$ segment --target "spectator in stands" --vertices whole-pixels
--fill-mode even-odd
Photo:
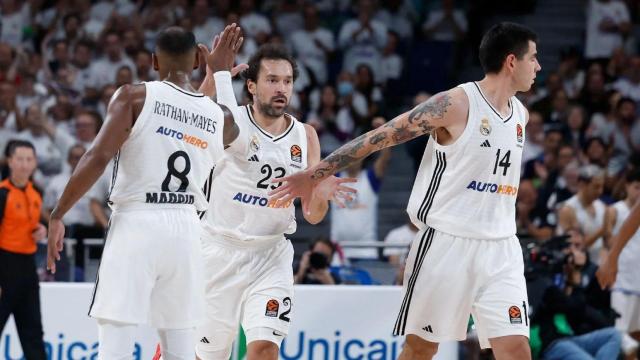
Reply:
[[[129,67],[132,72],[135,68],[135,66],[131,59],[127,57],[122,48],[121,36],[118,32],[112,31],[105,34],[104,39],[104,57],[93,63],[91,71],[99,76],[97,86],[100,87],[114,82],[116,73],[120,67],[125,66]]]
[[[585,57],[588,60],[605,60],[610,57],[615,49],[623,46],[624,36],[628,34],[631,29],[630,16],[627,8],[624,2],[608,0],[589,0],[587,8],[587,15]]]
[[[558,225],[557,234],[564,234],[571,230],[576,229],[580,230],[585,236],[585,246],[588,250],[590,258],[596,264],[600,263],[600,259],[606,249],[606,245],[604,241],[605,234],[604,217],[605,219],[606,205],[598,198],[602,195],[605,179],[605,174],[604,170],[594,165],[586,165],[581,168],[579,172],[579,188],[578,193],[571,198],[567,200],[558,212]]]
[[[529,122],[527,123],[525,135],[525,146],[523,150],[522,163],[525,164],[530,160],[536,158],[542,154],[545,135],[544,134],[544,121],[541,114],[532,110],[529,114]],[[523,166],[521,170],[525,170]]]
[[[135,83],[139,82],[156,80],[156,73],[152,71],[152,61],[151,52],[145,49],[141,49],[135,56],[135,63],[136,67],[134,81]]]
[[[405,224],[390,231],[384,239],[384,243],[388,245],[398,245],[404,247],[385,247],[383,251],[383,256],[387,257],[388,262],[396,268],[396,275],[394,283],[396,285],[403,285],[404,272],[406,261],[410,247],[419,229],[413,223],[407,215],[407,220]]]
[[[636,354],[638,347],[638,340],[640,340],[640,318],[639,314],[640,308],[640,278],[637,271],[637,265],[640,261],[640,231],[637,231],[623,249],[618,259],[618,271],[615,284],[612,289],[611,300],[611,306],[621,316],[616,321],[616,328],[624,334],[622,338],[622,348],[626,355]],[[631,208],[640,200],[640,168],[627,173],[625,185],[626,197],[608,208],[607,212],[606,225],[607,232],[614,236],[618,234],[623,223],[629,214]]]
[[[330,267],[335,253],[335,245],[329,240],[325,238],[319,238],[313,242],[308,250],[304,252],[296,270],[294,267],[295,278],[294,279],[296,284],[336,285],[341,283],[340,277],[336,274],[330,271]]]
[[[8,162],[10,173],[9,178],[0,183],[0,334],[10,315],[13,313],[25,358],[31,360],[47,360],[43,338],[40,308],[39,281],[35,263],[36,242],[46,237],[46,229],[40,221],[42,198],[29,179],[37,166],[35,150],[32,144],[24,141],[15,141],[10,144]]]
[[[368,107],[364,120],[373,119],[373,116],[380,115],[383,104],[383,96],[381,88],[374,83],[374,75],[371,68],[365,64],[360,64],[356,67],[355,80],[355,87],[356,91],[363,95],[366,100]],[[358,133],[367,131],[369,127],[367,123],[366,126],[360,126]]]
[[[296,31],[292,34],[289,40],[294,53],[300,61],[310,70],[318,84],[325,84],[328,79],[328,60],[331,59],[335,49],[334,37],[330,30],[320,26],[317,7],[312,3],[308,3],[304,5],[304,28]]]
[[[347,202],[345,208],[339,208],[331,204],[331,239],[339,244],[343,242],[378,242],[377,226],[378,220],[378,195],[382,180],[385,174],[391,155],[390,149],[383,149],[370,167],[364,168],[362,161],[356,163],[345,170],[340,176],[357,178],[358,182],[351,185],[358,190],[352,200]],[[357,260],[378,258],[378,250],[374,248],[343,248],[345,258]],[[372,124],[374,128],[381,126],[386,122],[381,118],[376,118]]]
[[[355,80],[353,75],[349,72],[343,71],[338,76],[336,89],[338,93],[340,106],[336,120],[339,130],[352,136],[355,132],[357,127],[364,122],[369,110],[369,106],[366,97],[355,89]]]
[[[614,176],[620,173],[625,167],[632,154],[640,151],[640,122],[637,121],[636,111],[637,107],[635,102],[632,99],[623,97],[617,102],[617,111],[614,126],[611,134],[610,141],[612,148],[612,152],[607,170],[610,174]]]
[[[589,67],[586,78],[585,85],[580,96],[579,101],[585,108],[589,116],[591,116],[595,113],[606,113],[609,105],[608,100],[608,95],[606,91],[604,73],[600,64],[594,63]]]
[[[578,151],[584,146],[585,140],[586,118],[586,114],[583,107],[579,105],[571,105],[568,110],[568,114],[566,120],[566,133],[565,137],[567,138],[569,144],[577,151]]]
[[[539,90],[536,94],[536,99],[531,105],[531,110],[538,112],[543,116],[545,123],[550,121],[551,114],[553,110],[553,99],[555,94],[563,88],[562,80],[556,72],[550,72],[545,79],[545,87]]]
[[[53,141],[47,134],[45,130],[48,120],[42,111],[39,103],[33,103],[27,110],[25,116],[27,128],[18,134],[17,137],[23,140],[30,142],[34,146],[38,161],[38,168],[44,177],[50,177],[55,175],[62,171],[64,155],[55,145]]]
[[[589,137],[598,137],[607,144],[609,144],[611,137],[616,125],[615,126],[618,110],[618,103],[623,96],[617,91],[612,91],[608,96],[606,109],[602,112],[594,113],[591,117],[588,128],[586,130],[586,135]]]
[[[585,72],[579,67],[580,63],[580,55],[576,49],[573,47],[565,52],[561,52],[560,64],[558,68],[558,74],[562,80],[563,87],[570,99],[574,99],[578,97],[584,85],[585,79]]]
[[[466,34],[468,27],[467,19],[464,11],[460,9],[455,9],[455,0],[443,0],[440,8],[429,11],[428,15],[425,22],[421,27],[426,37],[436,41],[445,42],[449,42],[460,41]]]
[[[212,34],[219,34],[224,28],[224,21],[219,16],[213,14],[211,13],[208,0],[196,0],[193,5],[190,17],[193,24],[193,31],[197,43],[200,43],[210,45],[212,39],[211,38]]]
[[[317,110],[311,111],[308,116],[306,122],[314,127],[317,131],[322,151],[322,156],[325,156],[337,149],[343,143],[351,137],[351,133],[343,132],[337,122],[340,107],[338,103],[338,98],[335,87],[326,84],[321,91],[320,100],[320,104]]]
[[[622,96],[630,98],[637,103],[636,104],[640,103],[640,56],[636,55],[629,60],[629,64],[626,69],[625,76],[617,80],[611,87],[621,93]]]
[[[608,147],[602,139],[598,137],[594,137],[586,140],[583,150],[586,165],[587,164],[592,164],[602,168],[606,167],[608,163]]]
[[[562,281],[558,284],[550,284],[544,291],[543,298],[540,306],[533,312],[531,335],[530,339],[534,356],[539,355],[543,359],[549,360],[574,358],[579,359],[616,359],[620,350],[620,334],[615,328],[607,327],[610,320],[587,303],[588,292],[583,283],[585,268],[592,267],[589,263],[587,254],[581,246],[581,238],[579,234],[573,233],[564,263]]]
[[[543,145],[543,151],[539,156],[530,160],[525,163],[522,176],[522,179],[532,179],[539,182],[536,185],[543,183],[547,180],[548,174],[556,168],[557,153],[564,136],[563,131],[557,126],[553,126],[546,129]]]
[[[355,73],[357,65],[365,63],[373,70],[376,84],[382,80],[380,71],[382,55],[382,50],[385,46],[387,42],[387,28],[383,23],[373,19],[373,14],[374,6],[372,0],[358,0],[358,18],[347,20],[341,27],[338,37],[338,44],[344,51],[343,71]]]
[[[255,8],[255,4],[254,0],[241,0],[239,5],[240,15],[239,23],[246,38],[247,37],[252,38],[257,42],[258,46],[267,42],[269,36],[272,32],[271,25],[267,17],[257,12]]]

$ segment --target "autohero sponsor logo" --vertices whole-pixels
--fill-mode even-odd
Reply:
[[[188,144],[192,145],[201,149],[208,149],[208,142],[197,137],[192,135],[190,135],[168,127],[160,126],[156,131],[156,133],[182,141]]]
[[[518,187],[506,184],[498,184],[478,181],[472,180],[466,188],[469,190],[480,192],[485,192],[499,195],[516,196],[518,191]]]
[[[303,330],[297,333],[289,334],[283,341],[280,351],[280,358],[284,360],[313,359],[331,360],[335,359],[356,360],[386,360],[397,359],[402,347],[402,343],[403,337],[395,337],[392,339],[364,339],[356,337],[343,337],[341,331],[336,330],[333,336],[323,337],[312,337]]]
[[[272,208],[287,208],[291,205],[293,201],[291,200],[285,202],[278,200],[271,200],[265,197],[239,192],[233,197],[233,200],[238,202],[250,205]]]
[[[155,114],[163,116],[173,120],[195,127],[212,134],[216,132],[217,121],[197,113],[194,113],[176,106],[158,101],[155,101],[153,112]]]
[[[79,360],[98,360],[98,342],[86,342],[75,339],[67,339],[63,333],[59,333],[57,339],[50,341],[45,341],[46,360],[74,359]],[[0,348],[1,359],[12,360],[21,360],[25,359],[23,353],[19,350],[20,346],[18,337],[7,334],[3,336],[0,342],[2,345]],[[151,354],[143,354],[141,344],[135,343],[132,359],[137,360],[146,359],[150,358]]]

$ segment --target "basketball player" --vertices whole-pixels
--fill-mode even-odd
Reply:
[[[320,148],[317,134],[311,126],[302,123],[286,112],[293,92],[293,85],[298,73],[295,60],[282,46],[263,45],[250,59],[244,74],[248,91],[252,98],[252,104],[239,108],[233,93],[230,72],[219,72],[214,75],[218,102],[239,110],[236,122],[241,130],[241,142],[248,145],[244,154],[226,154],[214,172],[210,206],[204,218],[202,239],[205,262],[207,317],[205,325],[198,328],[197,357],[203,360],[228,360],[238,332],[238,324],[242,324],[247,340],[247,360],[278,360],[279,347],[288,330],[292,316],[293,294],[293,247],[285,235],[296,231],[295,208],[291,201],[269,201],[268,192],[278,187],[269,181],[301,171],[318,163],[320,159]],[[305,205],[309,210],[304,216],[309,223],[315,224],[321,221],[327,213],[329,200],[335,200],[335,191],[348,191],[347,187],[338,185],[356,180],[331,178],[329,186],[319,186]]]
[[[464,340],[469,313],[473,314],[482,348],[492,347],[497,359],[530,359],[528,310],[522,252],[515,234],[515,202],[519,181],[521,157],[525,137],[524,128],[528,120],[528,111],[514,95],[530,88],[540,67],[536,58],[536,34],[523,26],[511,23],[501,23],[492,27],[484,36],[480,45],[480,60],[486,75],[481,81],[468,83],[440,93],[384,125],[344,145],[314,167],[279,180],[286,183],[273,192],[272,200],[289,201],[295,197],[306,198],[323,179],[378,150],[399,144],[423,134],[431,134],[408,204],[408,212],[414,224],[420,229],[410,251],[405,271],[404,298],[394,330],[395,335],[408,335],[400,359],[431,359],[437,351],[439,341]]]
[[[113,210],[89,314],[97,319],[99,334],[99,359],[131,359],[136,325],[145,322],[158,329],[165,359],[194,359],[193,336],[196,324],[202,317],[204,302],[199,220],[196,210],[206,210],[207,203],[202,188],[215,162],[222,158],[224,146],[232,144],[240,132],[229,110],[216,104],[202,93],[197,93],[190,85],[191,71],[199,66],[199,55],[193,33],[173,26],[158,33],[153,61],[154,67],[162,80],[123,86],[115,93],[109,104],[105,123],[93,144],[79,162],[51,216],[49,228],[48,267],[54,273],[65,233],[61,218],[101,175],[111,158],[115,160],[109,202]],[[236,49],[241,42],[238,32],[235,37],[223,45]]]
[[[640,199],[638,199],[633,207],[628,212],[626,216],[626,220],[621,224],[618,231],[610,240],[610,250],[603,263],[596,272],[596,276],[600,285],[603,289],[613,286],[616,281],[619,263],[619,259],[622,253],[628,253],[625,247],[632,238],[638,238],[637,232],[640,227]],[[617,216],[624,216],[622,213]],[[633,204],[627,204],[629,207]],[[631,252],[627,255],[633,255]]]

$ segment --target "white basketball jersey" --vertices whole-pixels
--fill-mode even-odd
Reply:
[[[469,102],[469,110],[466,128],[458,139],[452,144],[444,146],[437,143],[433,136],[429,139],[412,191],[407,210],[414,224],[420,228],[427,226],[454,236],[477,239],[498,239],[512,236],[516,233],[515,218],[515,204],[519,183],[521,159],[525,136],[526,109],[515,96],[509,99],[510,114],[503,119],[487,100],[476,83],[471,82],[460,85],[467,95]]]
[[[619,270],[614,287],[616,289],[620,289],[629,291],[640,292],[640,276],[638,276],[636,268],[640,258],[640,229],[634,233],[632,237],[627,243],[620,254],[618,262]],[[616,210],[616,221],[612,230],[613,235],[617,235],[622,225],[629,215],[630,209],[625,201],[620,201],[612,205]]]
[[[154,208],[158,207],[193,206],[198,210],[206,210],[207,204],[202,189],[211,172],[214,165],[224,154],[223,143],[223,134],[224,116],[220,107],[213,101],[202,94],[187,92],[168,81],[145,82],[146,94],[144,106],[132,128],[129,136],[115,157],[109,203],[112,207],[133,206]]]
[[[273,136],[259,126],[253,118],[251,105],[240,108],[235,114],[239,114],[236,120],[241,130],[240,135],[247,138],[239,140],[248,144],[245,154],[227,153],[216,167],[212,184],[209,208],[204,219],[204,229],[213,235],[220,234],[239,240],[248,241],[279,237],[296,232],[295,208],[292,202],[271,201],[268,193],[281,184],[270,181],[307,169],[307,139],[304,124],[287,114],[290,123],[288,127],[281,135]]]

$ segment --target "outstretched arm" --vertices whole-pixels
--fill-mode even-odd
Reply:
[[[603,264],[601,265],[596,274],[598,281],[602,288],[610,287],[615,283],[618,267],[618,261],[620,254],[628,242],[640,227],[640,202],[639,200],[631,210],[628,216],[622,225],[618,233],[610,239],[611,248],[609,253]]]
[[[48,268],[55,274],[55,260],[59,260],[59,253],[62,249],[62,243],[64,235],[64,225],[61,219],[72,206],[89,190],[101,175],[109,162],[115,155],[129,135],[135,119],[143,106],[146,92],[144,85],[124,85],[116,91],[108,107],[105,123],[98,134],[93,144],[81,158],[50,217],[48,247]]]
[[[364,134],[341,147],[315,166],[304,171],[281,179],[286,184],[271,192],[273,198],[285,201],[298,197],[305,198],[310,197],[314,187],[321,181],[376,151],[406,142],[418,136],[429,133],[438,128],[448,128],[459,122],[466,121],[468,109],[468,100],[462,89],[457,88],[437,94],[408,112],[402,114],[380,127]]]

